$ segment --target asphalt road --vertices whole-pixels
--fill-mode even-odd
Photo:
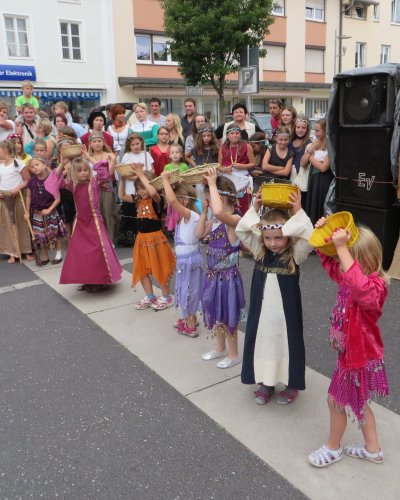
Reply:
[[[0,288],[23,282],[32,285],[22,289],[14,288],[0,295],[0,499],[54,498],[71,499],[172,499],[301,499],[306,497],[269,467],[91,321],[45,284],[32,284],[37,278],[32,272],[19,265],[9,266],[3,258],[0,262]]]

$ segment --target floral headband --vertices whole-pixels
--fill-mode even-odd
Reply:
[[[211,128],[202,128],[198,131],[202,134],[206,132],[213,132],[213,129]]]
[[[218,193],[223,196],[225,195],[226,196],[238,198],[238,195],[235,193],[234,193],[227,191],[223,191],[218,189]]]
[[[281,229],[283,226],[283,224],[265,224],[260,227],[260,230],[266,230]]]
[[[103,140],[104,143],[104,136],[101,134],[90,134],[89,138],[89,142],[93,141],[91,140],[99,139]]]
[[[8,135],[6,139],[9,140],[17,138],[17,139],[22,140],[22,136],[18,134],[11,134],[9,135]]]
[[[241,132],[241,131],[240,127],[229,127],[227,130],[226,134],[227,132],[227,134],[232,131],[237,131]]]

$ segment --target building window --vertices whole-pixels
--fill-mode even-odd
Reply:
[[[9,57],[30,57],[28,37],[28,18],[19,16],[10,16],[4,16],[5,28],[8,53]]]
[[[324,21],[324,0],[306,0],[306,10],[305,15],[307,20],[319,21],[320,22]]]
[[[363,67],[365,66],[366,54],[366,43],[362,43],[358,42],[356,43],[355,62],[355,66],[356,68]]]
[[[356,6],[354,9],[354,17],[358,19],[366,19],[366,11],[365,7],[361,6]]]
[[[390,46],[386,45],[381,45],[380,64],[382,64],[389,63],[390,59]]]
[[[305,72],[314,73],[324,73],[324,49],[307,49],[306,47],[305,54]]]
[[[379,4],[373,6],[373,20],[375,21],[379,21],[380,17],[380,13],[379,6],[380,8]]]
[[[391,21],[395,23],[400,23],[400,0],[392,0],[391,3]]]
[[[66,21],[61,21],[60,24],[61,36],[62,56],[64,60],[81,60],[82,58],[80,38],[80,27],[79,23]]]
[[[327,113],[328,107],[328,99],[309,99],[305,98],[305,115],[310,118],[319,117],[323,117]]]
[[[136,37],[136,46],[137,62],[141,63],[158,64],[178,64],[172,60],[169,48],[169,40],[166,36],[139,34]]]
[[[267,71],[285,71],[285,47],[283,46],[268,45],[264,45],[264,47],[267,51],[267,55],[263,58],[263,69]]]
[[[136,42],[137,62],[152,62],[151,51],[151,35],[136,35]]]
[[[284,0],[275,0],[273,3],[273,5],[271,13],[276,16],[284,16],[285,14],[285,4]]]

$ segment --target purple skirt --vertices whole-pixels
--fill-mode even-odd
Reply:
[[[360,369],[344,369],[339,366],[340,355],[336,367],[333,373],[330,385],[328,391],[330,397],[339,408],[347,408],[351,410],[362,425],[364,418],[364,409],[373,395],[382,396],[387,396],[389,393],[389,388],[383,360],[370,360],[365,367]]]
[[[208,269],[206,277],[206,282],[203,289],[202,300],[201,298],[205,326],[210,330],[212,330],[222,326],[226,328],[228,334],[235,334],[245,306],[244,292],[242,278],[237,266],[236,265],[226,269],[218,270]]]
[[[176,265],[176,274],[175,299],[176,307],[180,308],[182,318],[187,318],[189,315],[194,314],[198,311],[201,295],[205,280],[204,273],[202,267],[202,256],[199,250],[186,255],[181,255],[177,256]]]

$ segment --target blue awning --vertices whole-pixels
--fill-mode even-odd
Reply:
[[[47,99],[54,100],[64,100],[68,101],[79,100],[96,100],[100,99],[100,92],[96,91],[70,91],[62,90],[58,91],[54,90],[39,90],[34,92],[34,96]],[[16,97],[22,94],[20,90],[0,90],[0,97]]]

